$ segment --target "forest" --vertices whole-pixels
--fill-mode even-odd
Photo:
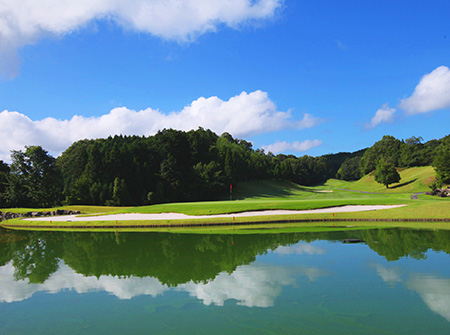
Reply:
[[[63,204],[104,205],[116,206],[143,205],[170,202],[195,201],[224,199],[236,184],[245,181],[275,179],[292,182],[307,186],[317,185],[331,178],[347,180],[356,180],[380,167],[393,166],[397,168],[434,165],[438,178],[433,188],[450,182],[450,135],[438,140],[431,140],[425,143],[421,137],[412,137],[405,140],[399,140],[392,136],[385,136],[371,147],[351,153],[329,154],[317,157],[266,153],[260,149],[253,149],[251,142],[234,138],[228,133],[218,135],[209,130],[200,128],[186,132],[166,128],[153,136],[116,136],[103,139],[76,141],[56,159],[40,146],[27,146],[24,151],[12,151],[10,165],[0,160],[0,208],[13,207],[44,208]]]

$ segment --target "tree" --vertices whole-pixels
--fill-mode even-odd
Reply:
[[[336,178],[348,181],[355,180],[357,180],[361,178],[361,172],[359,168],[361,157],[357,156],[352,158],[347,158],[342,164],[339,169],[336,175]]]
[[[381,159],[378,163],[376,167],[375,177],[375,181],[386,186],[386,188],[389,188],[389,184],[391,184],[399,182],[401,178],[393,164],[389,162],[387,162],[383,159]]]
[[[433,165],[435,169],[438,179],[443,183],[450,183],[450,138],[448,138],[439,146],[437,150],[433,161]]]
[[[395,166],[399,166],[399,164],[402,147],[404,143],[392,136],[385,135],[381,140],[377,142],[371,147],[366,150],[360,162],[360,168],[363,176],[376,169],[376,166],[380,159],[384,159],[390,162]]]
[[[12,161],[8,178],[8,184],[6,192],[6,198],[10,206],[33,207],[51,207],[59,204],[61,200],[63,183],[60,171],[56,165],[56,160],[43,149],[39,146],[28,146],[24,152],[20,151],[12,151],[11,157]]]
[[[0,208],[5,207],[6,205],[5,193],[7,186],[7,182],[8,176],[10,172],[9,166],[1,160],[0,161]]]

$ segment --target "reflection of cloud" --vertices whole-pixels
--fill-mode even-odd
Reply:
[[[436,276],[414,274],[406,281],[405,285],[411,290],[416,291],[431,310],[445,318],[446,320],[450,321],[450,279],[439,278]],[[400,270],[396,268],[388,268],[379,264],[375,264],[374,267],[377,271],[378,275],[386,282],[391,285],[398,282],[402,282]]]
[[[18,281],[14,281],[14,266],[10,263],[0,268],[0,302],[11,302],[24,300],[30,298],[36,291],[36,284],[29,284],[25,281],[22,280]]]
[[[191,296],[198,298],[206,305],[214,304],[220,306],[224,304],[225,300],[232,299],[237,300],[239,305],[251,307],[266,307],[273,306],[275,300],[281,292],[284,285],[295,285],[295,276],[300,275],[306,276],[312,281],[326,274],[324,270],[312,268],[294,270],[279,266],[269,265],[252,265],[239,266],[232,274],[224,272],[217,275],[215,279],[205,284],[190,282],[178,286],[176,290],[189,292]],[[129,299],[141,295],[150,295],[154,297],[162,294],[170,288],[162,283],[156,278],[149,277],[141,278],[132,276],[125,278],[121,278],[114,276],[87,277],[75,272],[61,261],[59,269],[44,284],[30,284],[25,280],[14,281],[14,268],[11,263],[0,268],[0,302],[13,302],[27,299],[37,292],[57,293],[63,290],[73,290],[79,293],[83,293],[95,291],[103,291],[111,293],[121,299]]]
[[[388,268],[383,266],[379,264],[376,264],[375,266],[378,274],[383,280],[384,281],[391,285],[392,285],[398,282],[402,282],[402,280],[400,275],[400,271],[396,268]]]
[[[194,296],[203,301],[204,304],[209,305],[212,303],[219,306],[223,306],[225,300],[232,299],[238,300],[238,304],[249,307],[272,307],[276,298],[280,294],[283,285],[293,285],[296,281],[292,278],[292,274],[287,268],[271,266],[251,265],[249,266],[239,266],[231,275],[223,272],[218,275],[214,280],[205,284],[196,284],[192,282],[178,286],[178,289],[189,292],[191,296]]]
[[[21,301],[30,298],[34,293],[39,292],[57,293],[65,289],[74,290],[79,293],[84,293],[92,291],[105,291],[115,295],[120,299],[129,299],[135,296],[142,295],[149,295],[156,296],[161,294],[169,288],[165,285],[161,284],[156,278],[142,278],[134,277],[122,278],[111,276],[101,276],[97,279],[95,276],[86,277],[73,271],[70,267],[61,262],[58,270],[43,284],[29,284],[28,281],[21,280],[17,281],[14,280],[14,268],[11,263],[0,268],[0,287],[2,287],[0,294],[0,302],[8,302]]]
[[[287,247],[285,246],[280,246],[273,252],[275,253],[283,255],[293,254],[300,255],[304,254],[313,255],[321,255],[325,254],[325,250],[307,243],[299,243],[295,245]]]
[[[429,308],[434,312],[442,316],[448,321],[450,321],[450,279],[437,278],[436,276],[418,275],[414,275],[407,283],[408,288],[412,289],[418,293]]]

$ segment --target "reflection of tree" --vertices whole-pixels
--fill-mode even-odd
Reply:
[[[450,253],[450,231],[431,231],[404,229],[376,229],[359,231],[279,234],[239,235],[210,235],[147,233],[78,233],[13,232],[7,234],[13,242],[0,244],[1,264],[6,264],[12,258],[17,280],[27,278],[32,282],[44,282],[58,267],[58,259],[63,259],[73,270],[86,276],[112,275],[122,277],[134,276],[139,277],[157,277],[161,283],[173,286],[192,281],[206,283],[224,271],[231,273],[239,266],[253,262],[257,256],[279,247],[294,244],[300,241],[310,242],[316,240],[340,241],[347,238],[357,238],[365,240],[369,247],[388,260],[395,260],[407,256],[417,259],[424,259],[428,249]]]
[[[384,256],[389,261],[399,260],[402,257],[410,257],[414,259],[426,259],[426,252],[430,249],[437,251],[443,251],[450,255],[450,231],[446,230],[431,231],[425,230],[406,229],[378,229],[361,231],[361,238],[365,240],[369,247],[380,255]]]
[[[42,283],[54,272],[58,269],[58,260],[55,248],[53,248],[51,239],[40,238],[39,233],[31,233],[27,243],[22,243],[21,247],[17,247],[12,255],[13,265],[15,269],[15,279],[18,280],[28,279],[32,283]]]
[[[99,276],[107,274],[121,276],[156,277],[163,283],[173,286],[191,281],[198,282],[205,282],[213,278],[222,271],[233,272],[237,266],[250,263],[255,259],[256,255],[264,253],[269,248],[274,248],[282,244],[296,243],[299,239],[298,234],[245,236],[217,235],[207,235],[139,233],[133,234],[119,234],[120,245],[116,243],[114,234],[64,234],[64,261],[76,271],[83,274]]]

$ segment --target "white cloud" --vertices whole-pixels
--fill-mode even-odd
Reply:
[[[399,106],[402,109],[409,115],[429,112],[442,109],[450,108],[450,69],[445,66],[440,66],[430,73],[425,75],[421,80],[410,97],[402,100]]]
[[[382,123],[392,123],[394,119],[394,114],[396,113],[396,109],[394,108],[390,108],[388,104],[386,102],[381,108],[376,111],[375,115],[371,120],[370,124],[366,124],[366,128],[373,128],[381,124]]]
[[[200,126],[218,133],[228,132],[236,137],[243,137],[285,129],[300,129],[314,126],[318,120],[307,113],[302,120],[294,120],[290,111],[284,112],[278,111],[266,92],[256,91],[251,93],[244,92],[225,101],[215,97],[197,99],[180,111],[165,114],[156,109],[149,108],[138,111],[131,110],[125,107],[115,108],[107,114],[97,117],[74,116],[69,120],[61,120],[50,118],[34,121],[19,112],[4,111],[0,113],[0,160],[9,161],[10,150],[23,150],[25,145],[40,145],[54,155],[58,155],[72,143],[81,139],[104,138],[114,134],[131,135],[152,135],[165,128],[172,128],[186,131],[196,129]],[[310,147],[320,145],[319,140],[291,144],[295,150],[306,150]]]
[[[297,141],[293,142],[279,141],[269,145],[262,145],[263,149],[267,152],[271,152],[275,154],[283,152],[289,152],[287,151],[298,152],[303,152],[315,147],[322,145],[322,141],[316,139],[314,140],[306,140],[302,142]]]
[[[206,1],[200,0],[76,0],[1,0],[0,5],[0,64],[13,60],[16,50],[22,46],[36,42],[48,36],[64,36],[84,27],[89,23],[98,20],[106,20],[128,29],[151,34],[167,40],[190,41],[204,33],[217,30],[221,25],[236,28],[253,21],[264,20],[273,17],[277,9],[281,7],[283,0],[210,0]],[[4,65],[3,70],[8,69]]]

